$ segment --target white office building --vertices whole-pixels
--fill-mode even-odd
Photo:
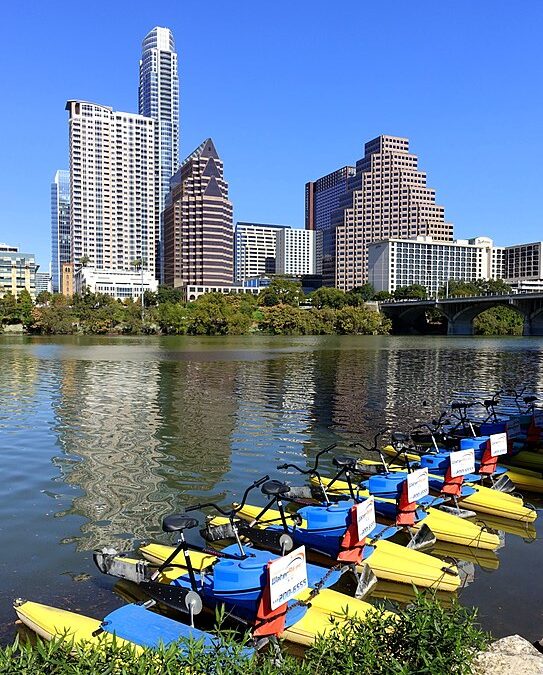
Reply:
[[[155,27],[143,38],[141,58],[139,65],[139,114],[155,119],[156,176],[155,174],[156,252],[157,277],[163,278],[163,255],[160,242],[163,242],[163,228],[162,215],[170,185],[170,179],[179,169],[179,151],[180,137],[178,57],[175,48],[175,41],[170,29],[163,27]]]
[[[295,228],[287,228],[277,231],[276,238],[276,273],[283,275],[310,275],[315,273],[315,231]]]
[[[158,207],[161,212],[164,207],[165,198],[169,191],[169,181],[179,167],[179,91],[178,60],[173,35],[169,28],[155,27],[145,37],[142,43],[142,52],[139,67],[139,114],[155,120],[158,190]]]
[[[234,278],[237,283],[241,283],[247,279],[261,275],[276,273],[276,255],[277,233],[280,229],[290,228],[290,225],[278,225],[241,222],[237,222],[235,228],[235,263],[234,267],[235,271]]]
[[[50,273],[46,272],[35,272],[35,289],[36,295],[44,291],[48,292],[52,292],[52,278]]]
[[[70,168],[70,203],[71,257],[76,269],[82,258],[88,258],[87,265],[99,270],[132,272],[134,259],[143,259],[145,269],[155,277],[155,246],[157,234],[155,176],[155,120],[141,115],[115,111],[110,107],[84,101],[70,100],[66,106],[69,114]]]
[[[145,270],[142,272],[137,270],[129,271],[115,271],[81,267],[76,271],[74,279],[74,289],[76,293],[82,294],[86,291],[108,295],[116,299],[126,300],[130,298],[134,300],[139,299],[144,291],[157,292],[158,283],[153,274]]]
[[[398,239],[392,238],[368,244],[368,273],[369,281],[377,291],[387,291],[392,293],[399,287],[420,284],[426,288],[430,296],[435,296],[440,288],[450,279],[472,281],[479,279],[489,279],[493,277],[493,241],[487,237],[477,237],[469,240],[435,241],[429,236],[419,236],[413,239]]]

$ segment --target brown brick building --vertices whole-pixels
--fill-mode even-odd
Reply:
[[[164,241],[163,245],[164,283],[175,288],[187,284],[231,284],[233,280],[233,209],[228,197],[228,185],[223,176],[223,164],[210,137],[184,160],[180,168],[171,180],[163,217],[164,221]]]
[[[382,135],[365,144],[365,156],[357,162],[355,175],[348,179],[348,188],[340,200],[340,209],[334,212],[331,218],[336,237],[335,285],[345,291],[368,282],[368,258],[367,247],[369,243],[390,238],[411,238],[421,235],[431,236],[434,240],[453,241],[453,225],[445,221],[444,207],[435,204],[435,190],[426,186],[426,173],[418,169],[418,157],[409,152],[409,139]]]

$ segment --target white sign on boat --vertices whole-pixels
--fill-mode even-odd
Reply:
[[[502,455],[508,452],[508,433],[500,433],[496,434],[490,434],[490,444],[491,456],[494,457]]]
[[[474,448],[468,448],[468,449],[452,452],[450,456],[451,476],[453,478],[473,473],[475,473],[475,465]]]
[[[358,532],[358,538],[360,542],[367,537],[376,527],[376,521],[374,501],[374,497],[372,496],[357,505],[356,506],[357,526]]]
[[[270,563],[268,570],[270,587],[270,597],[271,609],[273,610],[282,605],[308,587],[307,566],[305,546],[301,546],[287,555],[279,558]]]
[[[409,502],[415,502],[429,494],[428,468],[422,468],[408,474],[407,481],[407,496]]]

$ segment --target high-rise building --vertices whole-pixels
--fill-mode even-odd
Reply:
[[[36,272],[40,266],[35,263],[35,258],[34,254],[19,252],[18,247],[0,243],[0,297],[7,293],[11,293],[16,299],[23,289],[26,289],[34,299],[36,293]]]
[[[228,183],[224,180],[223,163],[218,154],[212,140],[208,138],[182,162],[181,167],[172,178],[164,212],[164,284],[175,287],[192,284],[230,285],[233,279],[233,209],[228,197]]]
[[[314,181],[307,183],[305,187],[305,228],[311,230],[315,230],[315,256],[316,274],[322,274],[324,286],[335,286],[335,248],[336,244],[335,229],[332,225],[332,213],[340,207],[340,199],[348,190],[348,179],[355,174],[355,166],[345,166]]]
[[[438,241],[426,236],[420,236],[412,239],[389,238],[385,240],[368,244],[368,279],[377,291],[386,291],[393,293],[397,288],[417,284],[425,287],[430,297],[434,297],[443,286],[451,279],[469,281],[481,279],[491,279],[493,274],[493,241],[487,237],[478,237],[467,240]]]
[[[42,291],[51,292],[52,290],[52,278],[50,273],[46,272],[35,272],[35,291],[37,296]]]
[[[315,272],[315,231],[297,228],[277,230],[276,241],[276,273],[287,275],[313,275]]]
[[[274,274],[276,270],[276,237],[278,229],[290,228],[290,225],[283,225],[237,222],[235,228],[235,282],[241,282],[252,277],[265,274]]]
[[[172,33],[168,28],[154,27],[143,39],[139,73],[139,114],[155,119],[156,169],[156,221],[157,225],[156,242],[162,241],[161,214],[164,208],[166,196],[169,191],[169,181],[179,167],[179,145],[180,141],[179,116],[179,92],[178,59]],[[160,249],[157,249],[157,263],[161,257]]]
[[[52,244],[51,259],[52,288],[53,292],[60,292],[61,276],[61,264],[71,260],[70,219],[70,172],[66,170],[58,170],[55,174],[51,187],[51,240]]]
[[[365,156],[356,163],[356,174],[348,179],[348,191],[340,199],[340,209],[332,215],[332,225],[336,231],[336,273],[335,285],[345,291],[368,282],[367,246],[371,242],[391,238],[407,239],[421,235],[430,236],[437,240],[452,241],[453,224],[445,222],[444,208],[435,204],[435,191],[426,185],[426,174],[418,169],[418,159],[416,155],[409,153],[409,139],[382,135],[365,144]]]
[[[98,270],[134,270],[134,261],[142,259],[145,270],[155,275],[156,216],[155,179],[155,120],[141,115],[115,111],[109,107],[85,101],[70,100],[66,107],[69,112],[71,259],[77,268],[83,258],[88,258],[87,264]]]

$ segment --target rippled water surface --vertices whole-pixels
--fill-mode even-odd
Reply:
[[[245,485],[266,472],[275,477],[277,461],[309,462],[317,449],[327,442],[347,443],[357,438],[370,438],[380,427],[403,428],[415,419],[429,418],[454,390],[524,384],[542,393],[543,340],[535,338],[495,339],[430,337],[180,338],[0,338],[0,637],[5,641],[15,634],[11,599],[21,596],[100,616],[122,602],[111,592],[112,580],[101,576],[93,567],[91,550],[109,544],[126,551],[149,537],[166,541],[159,528],[162,516],[202,499],[227,501],[239,495]],[[543,636],[541,523],[538,527],[539,539],[529,544],[513,534],[506,534],[506,546],[499,551],[500,567],[491,573],[476,566],[474,582],[463,591],[462,600],[479,606],[484,625],[499,635],[518,631],[532,639]]]

